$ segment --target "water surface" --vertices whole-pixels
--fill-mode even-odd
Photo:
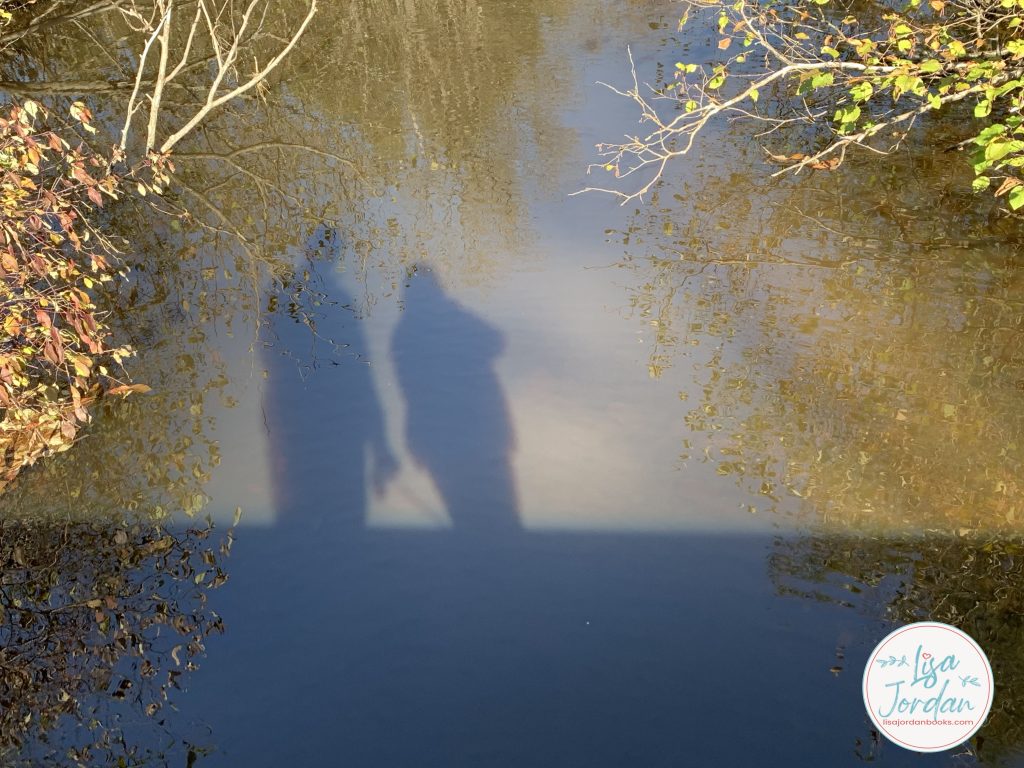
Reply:
[[[967,173],[948,157],[906,152],[880,163],[854,157],[840,172],[772,183],[758,147],[740,127],[715,132],[643,205],[620,208],[611,197],[577,196],[595,143],[636,129],[631,106],[595,83],[627,79],[626,45],[652,82],[683,54],[698,56],[705,41],[675,37],[677,7],[667,3],[432,2],[401,6],[365,0],[324,8],[309,38],[275,83],[267,105],[240,104],[182,152],[179,195],[211,226],[146,225],[121,320],[141,350],[136,374],[157,392],[105,411],[81,448],[27,475],[5,502],[22,510],[90,511],[120,504],[209,515],[223,527],[242,509],[223,585],[207,598],[226,626],[176,696],[168,743],[196,745],[199,765],[520,766],[934,764],[1021,764],[1021,552],[1018,548],[1024,351],[1017,257],[1020,230],[968,194]],[[859,682],[869,650],[897,623],[928,617],[962,625],[988,650],[997,678],[996,707],[980,738],[949,755],[916,756],[877,739],[863,709]]]

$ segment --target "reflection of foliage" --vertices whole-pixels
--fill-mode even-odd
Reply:
[[[109,348],[106,317],[96,312],[95,297],[113,286],[112,248],[96,216],[105,199],[117,199],[123,176],[111,170],[133,155],[129,125],[139,106],[147,105],[146,155],[126,171],[141,196],[164,193],[174,167],[166,154],[221,106],[257,87],[295,45],[317,8],[311,0],[301,24],[249,79],[238,77],[238,60],[275,35],[264,29],[268,7],[255,0],[237,10],[233,3],[198,2],[183,41],[172,35],[174,0],[159,0],[152,6],[126,2],[72,7],[60,0],[37,4],[0,1],[0,49],[11,48],[2,65],[17,81],[38,79],[40,67],[23,68],[35,39],[47,28],[78,28],[94,43],[96,34],[79,25],[87,15],[98,32],[127,24],[128,35],[115,37],[114,52],[131,53],[133,37],[141,34],[144,44],[135,64],[120,142],[108,159],[87,149],[87,141],[73,148],[65,139],[41,127],[47,110],[36,101],[28,99],[0,122],[0,165],[3,171],[3,247],[1,263],[0,315],[4,340],[0,347],[0,491],[39,456],[67,448],[89,417],[87,411],[97,396],[146,388],[113,381],[111,368],[128,354],[128,347]],[[166,90],[177,75],[198,69],[202,83],[209,61],[217,62],[202,104],[185,112],[180,128],[164,139],[159,130]],[[98,135],[91,109],[81,100],[69,104],[74,124],[87,135]],[[105,103],[100,124],[111,135],[118,111]],[[147,55],[153,45],[158,62],[147,69]],[[117,67],[117,59],[106,49],[102,54]]]
[[[997,689],[993,710],[973,746],[984,761],[997,763],[1024,748],[1024,613],[1024,543],[1020,539],[982,540],[944,537],[886,540],[870,540],[842,536],[779,539],[770,562],[771,575],[782,593],[846,604],[874,617],[898,624],[927,620],[940,621],[962,628],[980,644],[992,664]],[[884,632],[876,638],[864,638],[868,649]]]
[[[513,265],[501,253],[515,253],[520,261],[530,257],[530,229],[527,224],[529,192],[547,193],[575,139],[557,118],[565,98],[564,73],[571,65],[548,41],[559,33],[558,19],[579,19],[564,0],[551,0],[526,8],[511,4],[434,0],[409,4],[361,0],[325,7],[323,23],[333,34],[313,39],[309,60],[294,59],[295,74],[287,79],[288,90],[302,105],[302,121],[288,120],[305,142],[323,146],[341,146],[362,174],[364,202],[358,206],[344,206],[331,218],[348,236],[345,251],[358,268],[402,261],[406,267],[427,257],[469,282],[485,282]],[[338,83],[338,87],[323,89],[323,82]],[[339,118],[348,125],[338,130]]]
[[[906,184],[907,167],[896,165],[884,175],[867,175],[862,164],[853,164],[842,174],[796,184],[754,188],[740,176],[728,180],[731,190],[707,187],[685,198],[694,208],[684,212],[674,205],[648,212],[629,236],[636,242],[645,232],[665,231],[661,254],[636,266],[644,281],[634,303],[659,329],[652,372],[662,375],[676,355],[692,357],[705,374],[699,403],[694,403],[686,420],[692,433],[704,436],[705,455],[747,487],[766,505],[774,506],[788,493],[802,498],[804,508],[830,525],[859,528],[1020,528],[1024,514],[1020,502],[1024,424],[1024,313],[1016,261],[1004,246],[1020,237],[1013,224],[990,221],[967,194]],[[941,163],[914,158],[917,172],[935,185],[956,185]],[[721,212],[738,208],[731,227],[724,224]]]
[[[180,723],[168,721],[165,695],[181,674],[196,664],[207,632],[220,621],[205,605],[205,588],[224,579],[207,529],[171,530],[168,520],[181,511],[194,516],[208,503],[205,487],[220,458],[213,435],[217,406],[231,406],[225,362],[212,343],[217,332],[231,334],[247,312],[254,315],[246,274],[238,275],[216,260],[215,246],[144,205],[121,204],[109,227],[112,235],[130,233],[135,252],[124,255],[131,272],[121,291],[99,304],[113,333],[141,350],[133,366],[135,374],[152,385],[155,393],[121,402],[100,399],[92,414],[93,425],[75,450],[25,471],[3,497],[5,516],[28,520],[0,531],[0,563],[6,563],[9,602],[0,629],[17,642],[45,631],[53,638],[49,645],[31,645],[30,655],[6,658],[4,710],[12,719],[2,722],[6,763],[51,764],[75,749],[81,765],[160,762],[160,742],[180,744]]]
[[[175,146],[176,171],[167,201],[219,238],[221,248],[283,269],[283,255],[294,254],[296,220],[308,231],[326,221],[347,231],[345,251],[360,267],[399,256],[411,264],[429,250],[438,258],[459,261],[467,275],[492,274],[508,264],[496,257],[500,250],[526,251],[524,181],[554,178],[556,174],[523,174],[527,164],[546,168],[565,161],[566,132],[555,118],[564,61],[546,67],[543,19],[569,18],[563,0],[549,0],[547,10],[443,1],[405,5],[363,0],[323,6],[302,43],[272,77],[212,115],[200,134]],[[64,25],[48,39],[29,33],[1,63],[5,89],[60,106],[72,94],[86,99],[108,135],[118,132],[134,82],[138,34],[126,28],[118,8],[95,9],[86,26]],[[188,121],[204,88],[210,51],[198,35],[188,63],[161,94],[161,111],[171,125]],[[291,32],[310,4],[297,2],[272,4],[254,44],[260,63]],[[184,6],[175,10],[181,40],[196,9]],[[158,40],[146,65],[152,76]],[[238,65],[242,78],[251,61]],[[261,103],[270,88],[275,98]]]
[[[86,407],[103,389],[127,389],[111,381],[109,367],[120,363],[128,350],[108,346],[109,328],[89,292],[95,284],[111,282],[115,267],[109,261],[110,247],[88,220],[95,206],[103,204],[103,197],[116,197],[117,182],[104,161],[82,149],[75,149],[56,134],[36,125],[43,109],[30,100],[0,119],[0,166],[3,170],[2,197],[3,244],[0,249],[0,321],[3,329],[0,344],[0,492],[24,465],[33,463],[39,455],[66,448],[88,418]],[[80,120],[87,126],[87,113],[79,109]]]
[[[21,512],[49,518],[84,510],[111,517],[130,509],[153,515],[157,521],[182,511],[194,516],[207,505],[204,487],[221,457],[213,434],[217,408],[232,406],[226,361],[215,347],[217,333],[236,334],[239,345],[252,343],[255,332],[244,328],[245,313],[255,314],[248,289],[238,277],[227,278],[223,268],[208,277],[213,268],[206,260],[215,258],[200,240],[168,231],[162,218],[144,205],[134,210],[124,206],[114,227],[135,231],[135,243],[148,258],[125,255],[131,269],[129,281],[109,303],[109,323],[114,332],[140,350],[133,364],[134,374],[151,385],[153,393],[121,401],[100,400],[93,414],[93,423],[79,449],[63,454],[60,462],[43,462],[21,476],[4,497],[4,505]]]
[[[143,519],[125,519],[118,523],[95,520],[58,522],[6,521],[0,527],[0,671],[0,749],[5,765],[24,764],[124,765],[142,762],[149,747],[139,745],[119,723],[125,719],[151,717],[156,728],[182,674],[195,668],[209,632],[222,629],[220,618],[206,606],[205,592],[226,580],[206,527],[173,531]],[[226,556],[231,540],[230,531],[219,552]]]

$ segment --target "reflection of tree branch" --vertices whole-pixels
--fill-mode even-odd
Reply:
[[[252,248],[252,244],[248,237],[236,227],[217,205],[202,191],[195,188],[180,178],[176,178],[176,184],[189,193],[221,222],[222,226],[218,227],[200,219],[194,219],[198,224],[208,230],[228,235],[237,239],[251,259],[256,262],[256,255]]]
[[[265,141],[247,145],[243,147],[233,148],[224,153],[185,152],[176,154],[176,157],[195,157],[228,161],[239,156],[268,149],[290,149],[308,153],[334,160],[347,166],[361,178],[362,176],[353,162],[337,154],[304,144],[279,141]]]
[[[259,307],[261,303],[260,299],[261,293],[259,271],[257,267],[260,261],[249,240],[242,231],[237,228],[217,205],[212,201],[201,191],[193,187],[183,180],[177,179],[180,186],[194,197],[221,222],[222,226],[218,227],[209,222],[196,219],[197,223],[205,229],[234,237],[238,241],[249,257],[249,263],[251,267],[251,280],[254,305]],[[259,318],[257,313],[256,320],[256,332],[258,332]],[[272,270],[275,264],[270,263]]]
[[[279,185],[263,176],[239,164],[229,156],[221,155],[214,153],[207,153],[198,152],[187,155],[191,158],[211,159],[227,163],[239,174],[245,176],[253,181],[265,207],[269,206],[269,201],[267,197],[265,188],[269,188],[276,192],[283,198],[297,205],[303,204],[299,198],[283,189]],[[213,188],[208,188],[208,192]]]
[[[62,81],[26,82],[14,81],[0,81],[0,90],[8,92],[29,95],[65,95],[110,93],[128,90],[133,86],[133,81],[106,81],[92,80],[86,81],[64,80]],[[144,85],[150,81],[143,81]]]
[[[8,46],[32,33],[39,32],[51,27],[81,20],[100,13],[120,8],[125,0],[100,0],[92,4],[61,15],[51,16],[63,3],[58,2],[36,15],[23,27],[0,36],[0,47]]]

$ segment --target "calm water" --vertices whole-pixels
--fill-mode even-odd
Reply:
[[[609,197],[577,196],[595,143],[635,130],[635,113],[596,82],[628,78],[627,44],[650,82],[683,56],[700,57],[705,40],[676,38],[677,6],[658,2],[352,2],[327,6],[263,104],[240,103],[182,151],[174,198],[196,214],[185,223],[126,208],[112,226],[131,234],[134,272],[115,317],[141,351],[132,371],[155,392],[105,409],[78,448],[33,471],[1,502],[10,515],[101,518],[121,509],[207,515],[223,530],[242,508],[222,585],[205,598],[224,623],[153,727],[134,696],[108,702],[106,683],[91,687],[105,717],[122,718],[127,741],[169,756],[155,763],[219,766],[588,766],[950,764],[1024,765],[1024,588],[1021,565],[1024,351],[1019,228],[970,195],[968,174],[956,154],[902,153],[881,161],[850,160],[841,172],[773,183],[757,144],[741,127],[712,132],[645,205],[620,208]],[[996,673],[996,705],[980,739],[948,754],[919,756],[877,739],[864,711],[859,685],[867,653],[896,624],[928,617],[961,625],[987,650]],[[112,68],[80,41],[45,62],[51,77]],[[115,674],[135,681],[139,668],[121,665]],[[925,143],[948,138],[925,125]]]

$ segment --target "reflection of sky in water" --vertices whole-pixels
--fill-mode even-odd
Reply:
[[[888,765],[920,762],[872,741],[860,699],[858,666],[891,623],[934,612],[955,621],[969,614],[1009,680],[1019,655],[1019,581],[1020,560],[959,537],[897,547],[881,536],[777,536],[786,522],[837,517],[861,532],[873,521],[921,531],[924,511],[967,478],[979,481],[961,508],[1013,495],[1018,408],[1020,312],[1014,289],[990,253],[925,251],[894,239],[937,228],[935,215],[921,212],[901,235],[873,209],[885,185],[855,171],[776,185],[735,137],[707,136],[698,156],[674,168],[662,195],[631,211],[599,196],[567,197],[582,184],[590,145],[636,127],[634,108],[593,85],[627,78],[625,46],[630,41],[643,74],[673,60],[685,46],[658,47],[675,27],[676,4],[418,3],[396,6],[367,1],[333,5],[320,51],[286,87],[302,118],[290,124],[270,101],[266,128],[351,155],[369,180],[343,184],[335,167],[317,175],[296,164],[300,188],[337,219],[340,242],[308,265],[297,255],[296,281],[310,283],[301,304],[315,318],[318,337],[289,314],[287,289],[255,348],[241,307],[223,307],[205,346],[182,335],[183,359],[228,383],[231,397],[209,397],[177,431],[219,443],[210,483],[198,466],[190,475],[213,499],[207,510],[225,523],[241,505],[243,526],[226,566],[231,579],[209,601],[228,625],[179,704],[209,726],[218,749],[210,765],[505,766],[761,765],[840,765],[883,757]],[[807,473],[807,502],[774,487],[781,515],[750,512],[768,465]],[[282,213],[287,237],[272,249],[283,261],[304,250],[309,228]],[[389,23],[391,38],[343,24],[346,11]],[[239,189],[211,180],[239,211],[258,213]],[[432,265],[439,279],[397,277],[414,263]],[[808,216],[830,206],[839,212],[825,229]],[[454,47],[439,28],[469,35]],[[271,154],[250,159],[281,170]]]
[[[489,394],[505,401],[514,444],[491,462],[494,469],[507,458],[515,490],[518,524],[528,530],[744,530],[769,524],[742,510],[746,496],[696,457],[683,466],[685,429],[679,393],[696,386],[686,367],[652,380],[647,367],[656,330],[629,309],[628,275],[608,266],[622,257],[621,248],[607,242],[604,226],[625,226],[629,215],[606,196],[567,197],[582,185],[588,145],[608,137],[607,121],[617,115],[627,127],[634,117],[630,105],[592,84],[596,80],[619,81],[624,74],[624,47],[572,61],[577,79],[566,92],[573,95],[559,110],[569,143],[555,165],[519,170],[532,201],[517,218],[497,204],[508,193],[508,204],[522,205],[519,192],[474,189],[485,180],[474,178],[462,189],[457,170],[431,166],[424,158],[404,170],[374,215],[422,238],[414,243],[438,272],[449,300],[420,308],[421,323],[437,322],[444,337],[422,340],[423,354],[416,364],[424,377],[455,368],[453,400],[425,406],[440,434],[431,452],[442,454],[455,450],[443,435],[463,436],[486,406],[466,399],[487,396],[493,382],[480,378],[493,369],[502,392]],[[233,382],[246,381],[252,369],[273,368],[267,381],[254,379],[239,391],[237,407],[216,416],[222,462],[208,488],[213,515],[228,515],[240,503],[245,524],[272,524],[281,518],[282,506],[306,506],[306,514],[329,515],[328,509],[359,503],[360,490],[342,491],[340,465],[352,457],[351,444],[343,445],[347,420],[361,429],[375,393],[398,470],[383,494],[374,493],[372,451],[366,452],[359,488],[367,490],[363,515],[348,507],[340,516],[350,522],[361,516],[369,528],[447,528],[454,523],[429,470],[407,446],[407,403],[391,347],[402,316],[402,288],[384,291],[406,253],[393,256],[381,272],[352,266],[363,263],[359,239],[339,245],[334,259],[345,262],[346,273],[319,264],[326,301],[316,309],[322,335],[351,346],[341,351],[310,343],[309,334],[279,312],[270,315],[267,337],[284,336],[301,366],[323,356],[321,373],[334,383],[302,385],[272,354],[238,356]],[[461,481],[458,494],[481,506],[509,497],[509,493],[488,493],[489,478],[479,468]],[[501,351],[490,366],[480,365],[480,330],[486,327],[501,338]],[[299,467],[287,493],[272,487],[285,450],[287,465]],[[273,425],[289,423],[298,434],[280,446],[273,441]],[[287,392],[275,395],[274,376],[288,376]],[[354,311],[339,309],[330,302],[353,303]],[[475,438],[483,450],[487,447],[483,428]],[[648,67],[654,48],[637,58]],[[695,364],[707,354],[697,349],[689,358]]]
[[[270,369],[268,380],[245,390],[238,406],[218,417],[223,462],[211,490],[215,509],[238,489],[235,478],[245,477],[244,520],[269,523],[287,506],[296,514],[323,515],[327,510],[295,510],[301,498],[310,507],[336,508],[359,501],[358,488],[344,489],[339,478],[356,478],[344,465],[355,459],[376,407],[383,413],[387,442],[400,467],[383,494],[368,492],[365,523],[372,527],[445,527],[453,524],[429,469],[431,454],[444,461],[459,459],[465,467],[455,496],[472,499],[481,506],[503,502],[498,468],[508,460],[518,498],[519,524],[530,529],[597,529],[732,528],[749,522],[734,512],[740,501],[710,484],[705,472],[679,470],[680,432],[677,382],[650,380],[645,367],[646,339],[620,315],[621,289],[609,279],[615,272],[561,265],[546,269],[542,280],[534,273],[515,274],[495,287],[436,296],[419,308],[414,300],[418,276],[406,295],[407,331],[423,325],[419,334],[402,342],[417,352],[406,377],[432,391],[417,405],[415,434],[431,433],[415,459],[407,438],[408,400],[396,369],[393,347],[403,313],[397,301],[380,302],[361,320],[352,309],[324,305],[316,333],[346,346],[339,350],[287,317],[275,316],[269,337],[275,340],[258,365]],[[365,452],[360,449],[361,486],[372,487],[375,449],[368,438]],[[294,468],[285,488],[272,488],[282,463]],[[491,452],[485,460],[469,461],[475,451]],[[252,473],[252,461],[269,468],[268,472]],[[496,411],[504,408],[507,401],[508,426]],[[454,466],[436,472],[459,474]]]
[[[267,316],[266,349],[226,352],[239,404],[215,414],[222,461],[208,487],[215,516],[244,509],[228,583],[217,596],[229,628],[190,691],[189,705],[213,728],[220,764],[328,764],[328,755],[352,765],[739,765],[848,764],[882,754],[889,766],[917,759],[872,743],[859,694],[859,666],[888,625],[885,610],[913,574],[864,548],[859,540],[787,540],[774,536],[784,517],[749,513],[750,489],[723,473],[723,454],[703,456],[704,433],[684,420],[693,408],[730,405],[731,380],[749,364],[746,347],[761,354],[753,402],[771,407],[818,343],[831,353],[849,339],[840,332],[872,303],[869,289],[797,263],[752,270],[715,265],[680,289],[671,345],[660,313],[642,314],[638,274],[649,275],[655,304],[660,272],[608,267],[619,261],[663,257],[665,285],[681,285],[677,261],[712,253],[668,232],[694,210],[723,208],[726,192],[755,202],[766,190],[712,181],[697,163],[674,170],[681,196],[668,211],[654,204],[635,215],[606,198],[565,196],[580,185],[583,162],[533,169],[513,152],[512,179],[487,175],[493,138],[466,145],[461,168],[419,136],[419,125],[400,136],[418,154],[389,185],[372,222],[343,237],[334,257],[316,264],[325,301],[312,307],[319,339],[281,310]],[[623,81],[625,59],[618,44],[597,57],[581,56],[573,37],[567,102],[554,111],[568,130],[555,141],[567,155],[634,125],[632,109],[592,87],[593,80]],[[752,242],[775,255],[845,260],[851,253],[822,247],[817,228],[782,217],[786,229],[774,242],[721,226],[725,263],[742,261]],[[861,404],[845,381],[819,405],[825,445],[835,424],[860,425]],[[758,432],[770,457],[800,425],[769,418]],[[363,247],[380,221],[394,222],[406,238]],[[433,265],[440,282],[394,278],[414,262]],[[809,362],[805,394],[827,394]],[[656,354],[669,357],[659,378],[647,372]],[[756,230],[756,215],[726,216]],[[702,158],[710,166],[721,149],[709,145]],[[883,336],[866,315],[867,340]],[[719,373],[725,398],[707,382]],[[782,495],[783,513],[802,502]],[[536,171],[551,172],[537,190]]]
[[[454,523],[428,468],[415,461],[406,444],[406,401],[390,346],[402,313],[401,269],[421,260],[435,266],[454,305],[503,337],[502,354],[476,372],[495,370],[516,442],[494,465],[510,462],[519,523],[527,530],[744,530],[820,521],[862,531],[982,528],[997,519],[1013,527],[1024,518],[1012,505],[1019,451],[1019,359],[1013,329],[1019,315],[1012,288],[954,244],[972,230],[953,221],[930,251],[915,245],[939,224],[927,211],[898,231],[874,209],[907,186],[853,169],[846,177],[818,175],[794,184],[769,182],[746,150],[707,137],[699,156],[673,167],[670,187],[634,212],[600,196],[566,197],[583,183],[587,146],[634,126],[632,106],[592,85],[594,80],[623,81],[622,49],[610,44],[600,55],[575,55],[560,84],[566,102],[544,112],[562,129],[553,141],[516,123],[494,159],[512,176],[489,176],[491,142],[460,144],[457,163],[414,120],[396,130],[411,156],[400,161],[383,194],[366,201],[367,216],[346,230],[335,258],[344,272],[320,263],[325,282],[324,326],[363,351],[360,373],[323,389],[326,404],[376,390],[387,440],[400,469],[383,494],[369,493],[343,516],[374,528],[444,528]],[[279,519],[271,478],[283,451],[267,442],[267,419],[288,413],[315,424],[287,450],[289,462],[304,465],[310,482],[289,484],[312,507],[341,503],[346,493],[317,487],[351,452],[321,425],[334,422],[295,392],[266,414],[262,397],[273,384],[252,379],[235,408],[216,417],[223,462],[209,488],[217,516],[241,504],[249,524]],[[434,348],[453,357],[437,367],[474,368],[469,320],[450,329]],[[651,44],[636,48],[639,69],[652,73],[664,51]],[[487,479],[462,481],[459,493],[485,504]],[[467,395],[489,390],[466,369],[454,387]],[[552,155],[552,142],[561,152],[554,164],[525,165],[519,151]],[[330,309],[329,301],[350,295],[361,319]],[[523,109],[536,93],[523,87],[509,92],[510,102]],[[232,382],[245,382],[254,361],[238,358]],[[364,476],[351,482],[370,489],[372,462],[364,455]],[[555,38],[538,61],[561,60]],[[283,316],[270,315],[271,333],[286,333]],[[460,416],[452,410],[446,430],[455,436]],[[354,372],[352,347],[337,360]],[[999,264],[988,248],[976,258]],[[434,429],[445,420],[436,406]]]

